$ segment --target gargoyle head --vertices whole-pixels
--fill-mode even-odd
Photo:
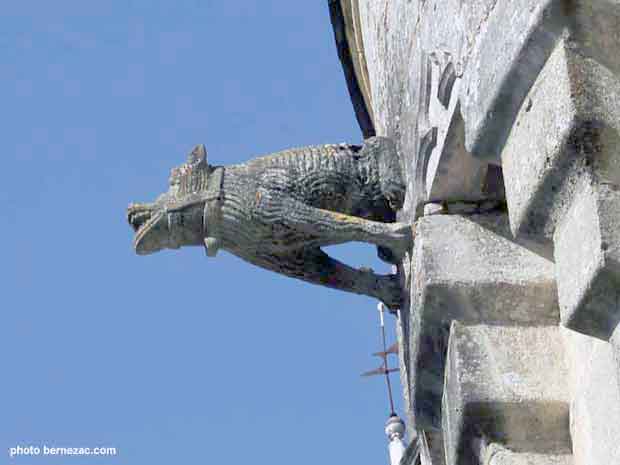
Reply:
[[[144,203],[130,204],[127,211],[127,220],[135,231],[134,246],[136,253],[142,255],[150,254],[165,249],[176,249],[182,246],[193,245],[202,245],[204,237],[203,224],[204,207],[207,196],[209,181],[213,168],[207,162],[207,156],[205,148],[202,144],[195,147],[189,155],[187,162],[175,168],[171,172],[168,191],[160,196],[152,203]]]

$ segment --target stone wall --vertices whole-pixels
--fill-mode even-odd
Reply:
[[[348,28],[363,56],[353,74],[368,90],[365,99],[375,132],[395,139],[407,174],[408,196],[400,219],[417,223],[417,235],[413,252],[400,266],[409,298],[398,316],[402,379],[410,429],[416,429],[428,444],[432,464],[551,464],[608,465],[620,463],[620,329],[620,155],[620,0],[340,0],[354,18]]]

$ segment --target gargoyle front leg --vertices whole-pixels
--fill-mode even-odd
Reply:
[[[308,248],[282,255],[262,257],[259,265],[285,275],[316,284],[353,293],[365,295],[378,299],[391,309],[396,309],[400,307],[402,300],[402,291],[397,275],[379,275],[368,269],[355,269],[333,258],[318,248]]]
[[[369,243],[389,249],[396,258],[401,258],[412,248],[414,232],[414,226],[402,223],[386,223],[368,220],[363,218],[313,207],[293,199],[281,199],[271,204],[272,208],[276,205],[281,208],[274,208],[277,212],[272,211],[271,218],[277,218],[276,222],[288,229],[296,230],[309,239],[305,242],[298,243],[297,247],[302,246],[313,247],[335,245],[353,241]]]

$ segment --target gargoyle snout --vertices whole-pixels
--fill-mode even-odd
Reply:
[[[136,232],[151,218],[152,212],[151,206],[147,204],[130,204],[127,210],[127,218],[128,222],[135,232]]]

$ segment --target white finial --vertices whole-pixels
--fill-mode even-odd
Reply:
[[[404,422],[396,415],[392,415],[386,423],[385,432],[389,440],[389,446],[390,465],[399,465],[403,456],[404,456],[406,448],[403,440],[406,428]]]
[[[383,329],[384,325],[384,314],[385,308],[383,303],[381,302],[380,302],[377,307],[379,311],[380,317],[380,325]]]

